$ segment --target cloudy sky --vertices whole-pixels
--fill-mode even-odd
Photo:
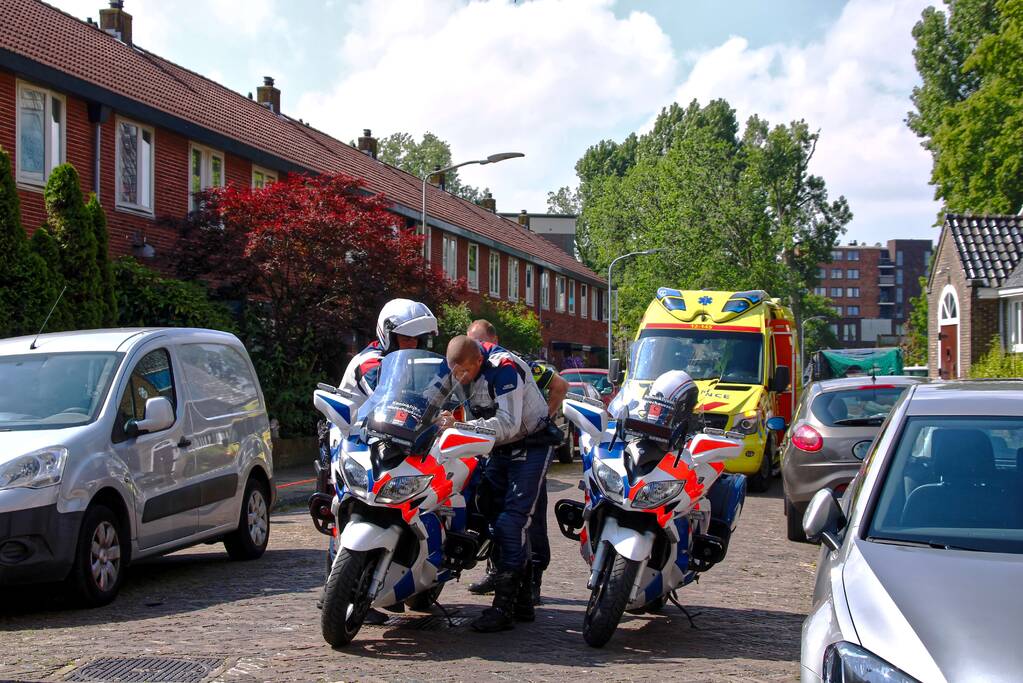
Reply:
[[[928,0],[518,0],[126,0],[124,8],[133,14],[136,43],[243,93],[254,91],[264,75],[273,75],[282,91],[282,109],[346,141],[368,127],[379,137],[400,130],[419,136],[428,129],[451,143],[456,162],[502,151],[522,151],[527,157],[492,166],[465,168],[465,181],[492,189],[501,211],[544,211],[547,190],[575,183],[574,163],[590,144],[648,128],[659,110],[670,103],[726,97],[744,118],[755,112],[775,123],[802,118],[822,133],[812,170],[824,176],[833,195],[845,194],[855,215],[845,238],[874,242],[896,237],[937,237],[933,225],[938,208],[928,181],[931,160],[904,124],[911,89],[918,79],[913,65],[911,29]],[[74,16],[97,16],[104,0],[49,0]]]

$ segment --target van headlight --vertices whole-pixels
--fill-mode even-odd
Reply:
[[[345,482],[349,488],[356,492],[366,493],[368,485],[368,477],[367,472],[355,459],[348,457],[343,458],[342,469]]]
[[[632,507],[640,509],[648,509],[657,507],[677,496],[681,492],[684,487],[684,482],[677,480],[666,480],[651,482],[643,486],[632,501]]]
[[[760,419],[758,412],[756,412],[746,415],[737,415],[734,419],[734,421],[730,431],[738,432],[744,435],[748,435],[757,433],[759,429]]]
[[[595,475],[600,487],[607,496],[612,500],[620,503],[623,499],[624,484],[621,475],[612,468],[602,462],[598,462],[595,471]]]
[[[0,489],[5,489],[21,487],[36,488],[42,488],[60,483],[63,471],[68,455],[68,448],[57,446],[42,449],[20,456],[0,466]]]
[[[396,476],[385,484],[375,496],[375,501],[387,504],[399,504],[419,495],[427,489],[433,479],[433,475]]]
[[[823,679],[824,683],[864,683],[877,681],[879,683],[918,683],[918,681],[884,660],[863,648],[848,642],[841,641],[828,646],[824,656]]]

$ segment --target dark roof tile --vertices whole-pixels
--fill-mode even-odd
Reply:
[[[1020,267],[1023,262],[1023,216],[1013,215],[970,216],[958,214],[946,214],[945,223],[949,228],[968,279],[979,281],[983,287],[1023,286],[1023,272]],[[1008,285],[1010,281],[1014,282],[1018,277],[1020,284]]]

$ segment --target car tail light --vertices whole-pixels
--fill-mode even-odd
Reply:
[[[808,452],[816,452],[822,449],[823,443],[823,439],[820,433],[810,425],[804,424],[796,428],[791,438],[792,444],[801,450]]]

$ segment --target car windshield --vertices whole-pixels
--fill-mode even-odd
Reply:
[[[441,410],[456,408],[465,398],[461,385],[454,383],[443,357],[425,350],[402,350],[386,355],[382,361],[378,384],[372,396],[359,410],[358,419],[366,429],[413,443],[423,438],[426,433],[433,431],[433,422]]]
[[[589,384],[594,387],[598,393],[605,394],[609,394],[612,390],[612,386],[608,379],[607,374],[603,373],[580,371],[565,371],[561,373],[563,378],[570,383],[584,382]]]
[[[880,425],[905,391],[906,386],[883,385],[868,385],[836,391],[826,391],[815,398],[811,406],[812,413],[822,424],[829,427],[840,426]]]
[[[684,370],[695,380],[718,378],[723,382],[750,384],[763,384],[763,337],[757,333],[712,331],[688,329],[669,330],[659,329],[649,329],[642,332],[639,339],[633,345],[630,357],[629,378],[642,381],[655,379],[665,372],[672,370]]]
[[[38,353],[26,355],[0,357],[0,431],[66,428],[86,424],[96,419],[122,355],[118,353],[91,352],[87,353]]]
[[[943,548],[1023,554],[1023,430],[1023,417],[979,417],[919,416],[909,418],[900,437],[868,529],[868,540]]]

